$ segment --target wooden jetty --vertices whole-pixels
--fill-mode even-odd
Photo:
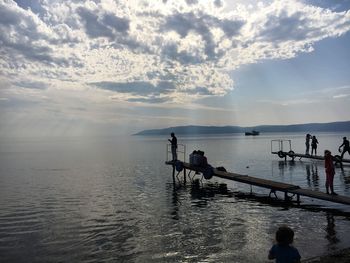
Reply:
[[[296,185],[283,183],[251,176],[238,174],[236,173],[221,171],[217,169],[213,168],[212,172],[212,176],[214,176],[225,179],[260,187],[270,189],[270,197],[272,193],[276,195],[276,191],[284,193],[284,199],[287,201],[291,201],[294,196],[296,196],[297,202],[300,203],[300,196],[305,196],[317,199],[338,203],[350,205],[350,197],[337,195],[331,195],[318,191],[311,190],[307,189],[303,189]],[[202,174],[206,172],[206,168],[195,166],[189,163],[184,162],[180,161],[175,162],[171,161],[164,162],[168,165],[172,165],[173,169],[173,178],[175,181],[175,174],[177,170],[176,178],[183,170],[184,177],[184,181],[186,184],[186,178],[187,176],[191,179],[190,174],[192,171],[196,173],[202,173]],[[291,193],[291,196],[287,195]],[[187,170],[189,173],[187,174]]]

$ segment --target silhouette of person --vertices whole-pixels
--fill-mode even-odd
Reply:
[[[281,226],[276,232],[275,236],[276,242],[276,244],[272,246],[272,247],[269,252],[268,257],[269,260],[275,259],[277,263],[281,262],[290,263],[299,263],[301,258],[301,257],[298,250],[293,246],[292,245],[294,237],[294,231],[290,228],[287,226]]]
[[[341,155],[341,158],[342,160],[344,155],[347,151],[350,156],[350,150],[349,139],[348,141],[346,137],[343,137],[343,141],[342,145],[339,146],[339,152],[342,150],[340,150],[342,146],[343,148]]]
[[[172,139],[168,139],[168,140],[171,144],[172,160],[175,161],[177,160],[177,139],[174,133],[172,131],[171,135]]]
[[[305,155],[309,155],[310,142],[311,136],[310,134],[306,134],[306,139],[305,143],[306,147]]]
[[[330,151],[329,150],[325,150],[324,153],[325,164],[326,180],[325,187],[326,185],[326,190],[327,194],[338,195],[334,192],[333,183],[335,172],[333,161],[333,156],[332,156]],[[328,191],[330,190],[331,192]]]
[[[311,154],[312,156],[314,151],[316,156],[317,154],[317,147],[318,141],[316,137],[317,136],[312,136],[312,140],[311,145],[312,149]]]

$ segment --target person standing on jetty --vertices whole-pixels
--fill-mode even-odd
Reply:
[[[318,141],[316,137],[317,136],[312,136],[312,140],[311,145],[312,149],[311,154],[312,156],[314,151],[316,156],[317,154],[317,147]]]
[[[177,160],[177,139],[174,133],[172,131],[171,135],[172,139],[168,139],[168,140],[171,144],[172,160],[175,161]]]
[[[305,155],[309,155],[310,142],[311,136],[308,132],[308,134],[306,134],[306,139],[305,143],[306,147]]]
[[[326,189],[326,193],[329,194],[334,195],[338,195],[334,192],[333,183],[335,172],[335,170],[333,162],[333,156],[332,156],[330,151],[329,150],[325,150],[324,153],[325,166],[326,178],[326,184],[325,182]],[[330,193],[329,191],[330,189]]]
[[[341,147],[343,147],[343,149],[341,154],[341,158],[342,160],[344,155],[347,151],[350,156],[350,147],[349,142],[346,137],[343,137],[343,141],[342,145],[340,145],[338,150],[339,150],[340,153],[341,151]]]
[[[294,237],[294,231],[290,228],[287,226],[281,226],[277,231],[275,236],[276,242],[277,244],[273,245],[269,252],[268,257],[269,261],[275,259],[275,263],[300,263],[301,256],[300,255],[298,250],[293,246],[292,245]]]

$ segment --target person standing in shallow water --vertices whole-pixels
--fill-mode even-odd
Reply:
[[[171,144],[172,160],[175,161],[177,160],[177,139],[174,133],[172,131],[171,135],[172,139],[168,139],[168,140]]]
[[[341,154],[341,158],[342,160],[344,155],[347,151],[350,156],[350,147],[349,142],[346,137],[343,137],[343,142],[341,146],[340,144],[338,151],[339,149],[339,153],[341,151],[341,147],[343,147],[343,149]]]
[[[312,140],[311,145],[312,149],[311,154],[312,156],[314,151],[316,156],[317,154],[317,147],[318,141],[316,137],[317,136],[312,136]]]
[[[327,194],[338,195],[334,192],[333,183],[335,172],[335,170],[333,162],[333,156],[332,156],[330,151],[329,150],[325,150],[324,153],[325,166],[326,178],[326,185],[325,183],[326,188],[326,192]],[[330,189],[330,193],[329,191]]]
[[[306,147],[305,155],[309,155],[310,142],[311,136],[310,134],[306,134],[306,139],[305,143]]]
[[[294,237],[294,231],[290,228],[287,226],[280,226],[275,235],[276,243],[270,250],[268,255],[268,259],[271,260],[275,259],[275,263],[300,263],[301,256],[300,255],[298,250],[293,246],[292,245]]]

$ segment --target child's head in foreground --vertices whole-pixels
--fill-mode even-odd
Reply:
[[[287,226],[280,226],[276,233],[276,240],[279,245],[283,245],[285,246],[289,245],[293,243],[294,235],[294,231],[290,228]]]

